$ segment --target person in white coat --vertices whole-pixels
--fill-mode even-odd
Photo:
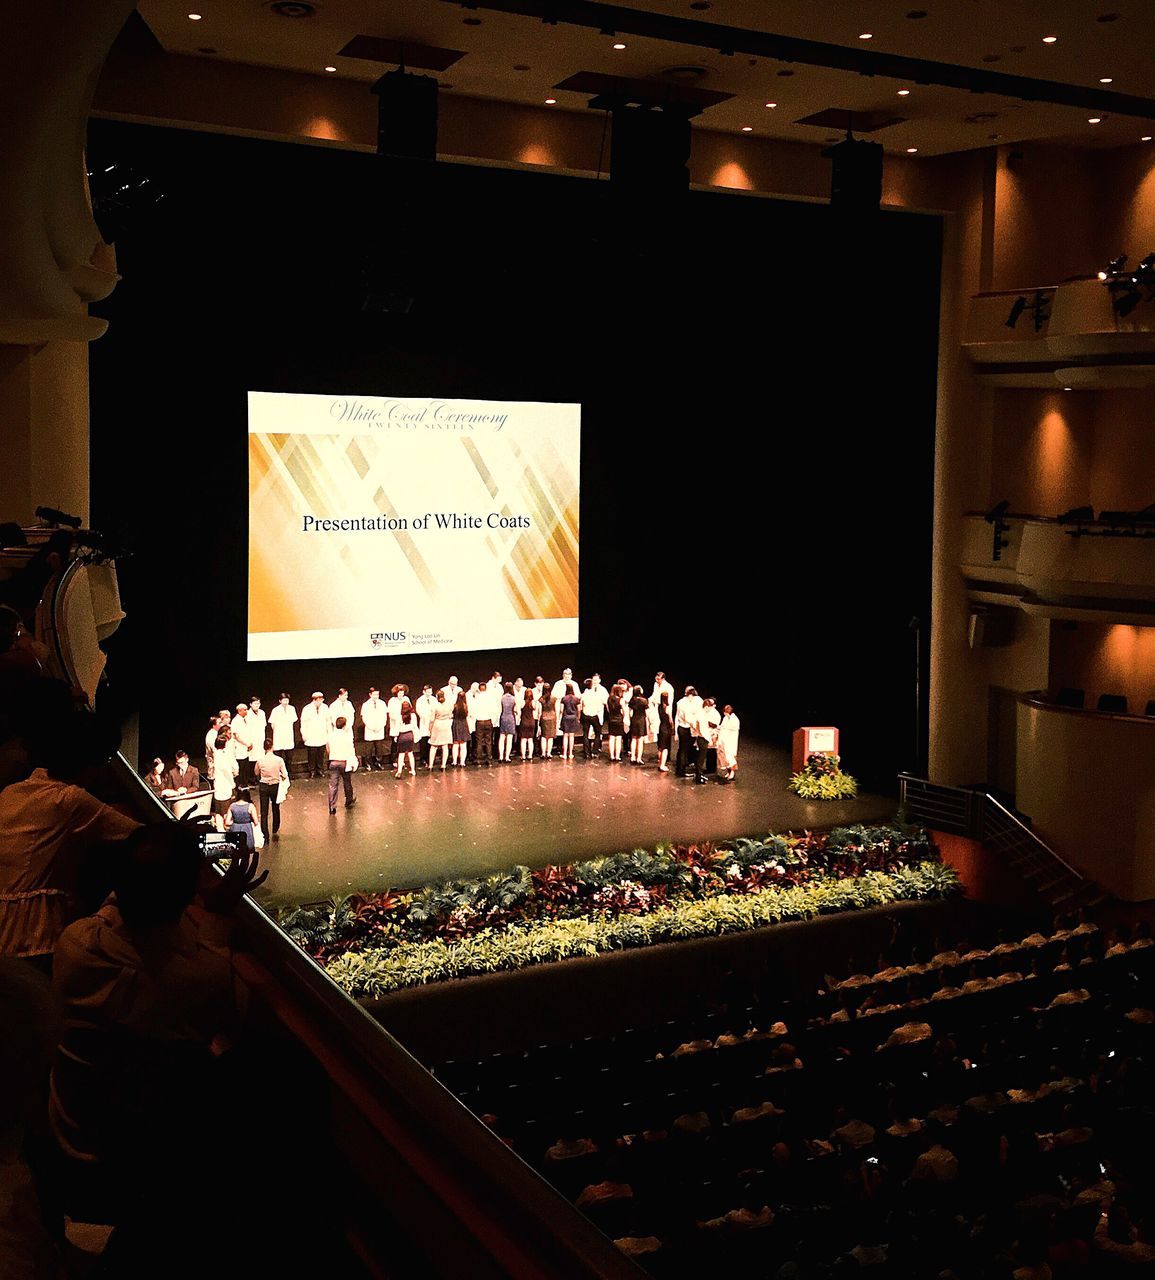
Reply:
[[[397,740],[402,730],[402,711],[404,702],[408,699],[408,686],[403,684],[395,684],[392,688],[390,697],[387,704],[388,724],[388,733],[391,740],[391,754],[396,762],[397,746]]]
[[[214,795],[212,806],[214,824],[217,830],[223,832],[225,828],[225,818],[233,799],[236,782],[238,767],[227,731],[221,731],[215,740],[212,749],[212,764]]]
[[[280,696],[277,706],[269,713],[268,728],[273,738],[273,751],[287,762],[287,756],[295,748],[296,732],[295,727],[298,721],[298,714],[291,702],[288,694],[283,692]]]
[[[387,704],[379,698],[379,689],[374,687],[370,689],[368,697],[361,707],[361,716],[364,733],[365,751],[363,763],[367,769],[384,770],[386,766],[383,745],[386,734],[388,719]]]
[[[249,699],[249,723],[251,727],[251,737],[254,745],[249,757],[253,760],[255,771],[257,758],[263,754],[263,746],[265,739],[268,735],[268,725],[266,713],[262,710],[261,699],[255,695]]]
[[[238,767],[238,785],[247,785],[253,780],[251,758],[255,751],[259,751],[259,746],[253,736],[253,727],[250,717],[248,704],[238,703],[231,725],[233,748]]]
[[[338,789],[343,785],[346,810],[356,803],[352,785],[352,773],[357,766],[353,729],[351,723],[342,715],[333,720],[327,743],[329,756],[328,769],[329,776],[328,785],[329,814],[335,814]]]
[[[300,719],[300,725],[302,740],[308,752],[308,769],[310,778],[320,778],[324,776],[325,752],[332,724],[328,708],[322,692],[314,691],[309,704],[304,707]]]
[[[331,725],[340,717],[345,718],[350,732],[354,731],[356,711],[348,695],[348,691],[344,688],[340,688],[337,696],[329,704],[329,712]]]
[[[430,684],[424,684],[422,693],[416,700],[415,709],[418,719],[418,739],[428,739],[431,724],[437,705],[437,700]]]
[[[740,728],[740,722],[731,705],[727,704],[724,708],[717,735],[717,754],[718,782],[727,783],[734,779],[738,763],[738,744]]]

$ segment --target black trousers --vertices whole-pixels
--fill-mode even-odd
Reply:
[[[477,763],[488,762],[492,759],[493,739],[493,726],[491,721],[479,719],[476,723],[476,755]]]
[[[676,758],[675,771],[677,776],[685,776],[688,771],[694,751],[694,736],[690,728],[678,726],[677,731],[678,746]]]
[[[325,770],[325,746],[308,746],[307,750],[308,760],[308,771],[310,776],[322,776]]]
[[[709,743],[708,739],[699,737],[695,741],[696,750],[695,763],[695,777],[699,779],[703,778],[706,772]]]
[[[600,753],[602,724],[599,718],[582,714],[581,719],[584,755],[589,758]]]
[[[367,767],[373,767],[384,768],[384,762],[387,758],[384,740],[366,740],[364,744],[364,761]]]
[[[261,828],[268,835],[276,834],[279,830],[280,824],[280,806],[276,800],[279,784],[268,784],[261,782],[259,786],[259,803]],[[270,809],[271,813],[272,825],[269,825]]]
[[[328,789],[329,809],[335,808],[339,786],[343,785],[344,793],[344,800],[347,807],[353,800],[352,773],[346,770],[344,761],[330,763],[329,768]]]

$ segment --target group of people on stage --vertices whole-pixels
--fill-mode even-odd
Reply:
[[[721,707],[689,685],[679,700],[663,672],[657,672],[650,692],[622,678],[607,687],[596,673],[579,684],[568,667],[551,686],[540,676],[529,686],[520,678],[506,682],[499,672],[465,688],[454,675],[439,690],[426,683],[415,697],[406,684],[394,684],[387,699],[373,686],[358,709],[343,687],[330,702],[317,690],[299,713],[286,692],[266,715],[259,696],[215,715],[205,739],[206,771],[214,792],[213,811],[222,829],[252,821],[275,836],[280,826],[279,790],[288,780],[287,757],[300,743],[306,750],[309,777],[328,777],[330,814],[335,813],[338,795],[343,790],[346,809],[356,803],[351,774],[359,767],[383,772],[391,764],[396,777],[416,773],[419,754],[428,769],[576,758],[579,741],[584,760],[600,757],[604,746],[609,760],[644,767],[647,743],[656,745],[658,771],[677,775],[705,783],[708,751],[716,749],[718,782],[733,782],[737,772],[740,722],[731,705]],[[157,759],[147,780],[159,796],[174,797],[196,789],[201,777],[182,750],[170,771]],[[261,810],[258,817],[246,790],[257,786]]]

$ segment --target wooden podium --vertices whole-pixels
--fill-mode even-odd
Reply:
[[[793,735],[792,764],[792,772],[798,772],[804,768],[808,756],[812,754],[839,755],[839,730],[835,727],[829,726],[821,727],[809,726],[797,729]]]

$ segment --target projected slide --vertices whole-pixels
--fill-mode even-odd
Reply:
[[[248,398],[249,464],[249,551],[248,658],[253,661],[485,649],[571,643],[578,639],[580,405],[568,404],[250,392]]]

